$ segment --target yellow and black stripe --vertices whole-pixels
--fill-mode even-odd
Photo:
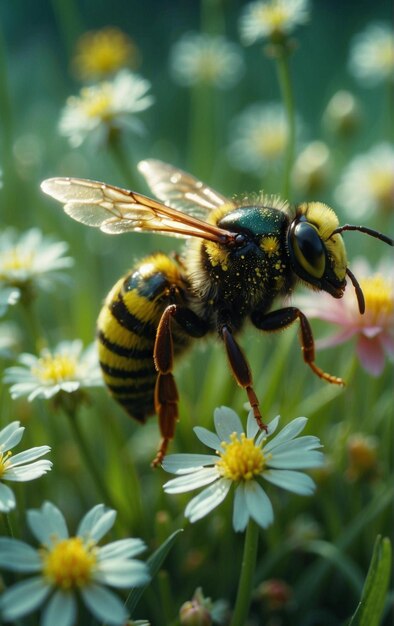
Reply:
[[[98,332],[99,358],[104,380],[110,392],[132,418],[144,423],[146,417],[154,412],[154,391],[157,374],[153,359],[153,353],[157,327],[164,310],[171,303],[185,304],[185,282],[180,269],[174,260],[160,252],[143,259],[125,276],[120,279],[111,290],[106,299],[98,319]],[[174,335],[175,353],[183,351],[189,341],[188,336],[178,330]]]

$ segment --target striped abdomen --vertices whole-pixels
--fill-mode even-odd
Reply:
[[[154,390],[157,373],[154,366],[153,353],[157,326],[164,310],[170,303],[185,304],[185,283],[179,268],[175,262],[164,254],[158,253],[143,259],[125,276],[118,281],[108,295],[98,318],[98,331],[99,357],[105,383],[113,396],[133,418],[143,422],[148,415],[154,413]],[[182,352],[190,339],[178,329],[174,329],[174,347],[176,353]]]

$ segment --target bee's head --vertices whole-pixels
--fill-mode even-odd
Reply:
[[[340,233],[347,230],[357,230],[381,240],[389,245],[394,246],[393,240],[378,232],[365,227],[348,225],[340,226],[336,215],[333,210],[323,203],[314,202],[310,203],[304,203],[298,206],[296,216],[290,226],[288,233],[288,248],[292,267],[297,276],[312,287],[326,291],[336,298],[342,298],[346,285],[346,274],[350,279],[356,292],[360,313],[364,313],[365,303],[361,287],[347,265],[347,258],[344,243]]]
[[[297,208],[297,213],[289,228],[288,237],[288,248],[293,269],[299,278],[312,287],[326,291],[337,298],[342,297],[346,285],[347,257],[344,243],[341,234],[332,234],[339,227],[339,221],[333,210],[323,203],[313,202],[300,204]]]

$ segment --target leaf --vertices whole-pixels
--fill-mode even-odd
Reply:
[[[380,625],[389,583],[391,568],[391,544],[389,539],[377,536],[371,561],[359,604],[349,623],[349,626],[378,626]]]
[[[179,533],[183,532],[183,529],[179,529],[171,534],[167,539],[147,560],[147,565],[152,578],[156,575],[174,544]],[[129,594],[126,601],[126,606],[132,616],[139,600],[149,583],[147,585],[132,589]]]

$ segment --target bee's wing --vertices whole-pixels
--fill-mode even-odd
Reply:
[[[159,160],[151,159],[139,162],[138,167],[139,171],[144,175],[150,188],[154,195],[167,205],[177,210],[202,218],[207,215],[210,211],[223,205],[233,205],[233,202],[206,185],[191,175],[181,170]]]
[[[103,183],[84,179],[72,178],[52,178],[44,181],[41,185],[43,191],[57,200],[63,203],[65,212],[74,219],[87,225],[99,228],[106,233],[115,234],[131,231],[153,231],[175,236],[188,237],[193,236],[214,241],[226,242],[234,239],[234,235],[228,231],[172,208],[140,194]]]

